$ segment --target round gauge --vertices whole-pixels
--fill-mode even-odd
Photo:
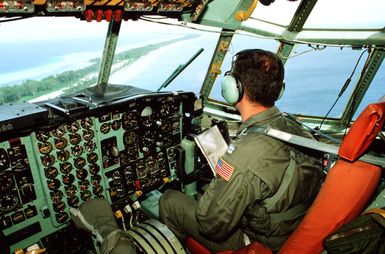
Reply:
[[[82,192],[81,193],[80,195],[82,200],[84,201],[88,201],[92,196],[91,191],[87,190],[86,190]]]
[[[79,197],[75,196],[71,196],[73,197],[68,198],[68,201],[67,202],[70,207],[78,207],[79,203]]]
[[[75,178],[74,175],[70,174],[66,175],[63,175],[63,183],[66,185],[70,185],[74,182]]]
[[[93,186],[97,186],[100,185],[101,180],[101,176],[99,175],[91,175],[91,182]]]
[[[61,173],[66,174],[70,173],[72,169],[72,164],[68,162],[62,162],[64,163],[60,163],[60,169]]]
[[[100,185],[96,186],[94,186],[93,189],[93,193],[95,196],[99,196],[101,193],[102,195],[103,189],[104,188]]]
[[[81,140],[81,138],[80,134],[76,133],[73,133],[69,134],[69,140],[70,144],[75,145],[79,144]]]
[[[88,174],[86,170],[82,168],[83,169],[80,169],[76,171],[76,175],[77,179],[82,180],[84,180],[87,176]]]
[[[123,135],[123,141],[126,146],[132,145],[133,144],[137,142],[137,135],[135,131],[126,131]]]
[[[118,120],[114,120],[111,125],[112,129],[116,131],[120,129],[121,125],[121,122]]]
[[[42,142],[47,142],[50,136],[50,133],[47,131],[41,130],[36,132],[36,136],[37,140],[41,141]]]
[[[53,208],[56,213],[59,213],[64,211],[65,207],[66,206],[64,202],[60,201],[61,202],[55,203],[53,204]]]
[[[78,169],[82,169],[85,165],[86,164],[86,160],[82,157],[77,157],[79,158],[75,158],[74,162],[74,166]]]
[[[9,168],[9,160],[7,152],[4,150],[6,149],[0,148],[0,171],[2,171],[8,168]]]
[[[76,156],[80,156],[83,152],[83,147],[79,145],[77,145],[72,147],[71,146],[71,151],[72,155]]]
[[[57,152],[57,156],[58,160],[62,161],[63,162],[68,160],[70,156],[70,154],[68,150],[61,150]]]
[[[137,112],[135,111],[130,111],[132,112],[127,112],[122,114],[122,125],[125,130],[132,128],[136,126],[137,126],[137,121],[138,123],[137,116]]]
[[[4,173],[0,173],[0,193],[4,193],[7,192],[13,188],[14,184],[13,177],[11,172],[6,172]]]
[[[110,123],[103,123],[100,128],[100,130],[103,134],[107,134],[110,130],[111,126]]]
[[[62,137],[66,131],[64,126],[59,126],[58,128],[51,131],[53,136],[58,137]]]
[[[91,128],[93,124],[93,122],[91,118],[87,117],[81,120],[81,124],[82,128],[87,129]]]
[[[45,176],[49,179],[54,179],[58,174],[58,170],[54,167],[52,166],[45,169]]]
[[[86,142],[84,145],[85,148],[87,152],[91,152],[94,151],[96,147],[96,143],[93,141],[88,141],[90,142]]]
[[[65,138],[61,137],[59,138],[55,138],[54,143],[55,148],[60,150],[64,149],[67,145],[67,140]]]
[[[44,166],[48,167],[53,165],[55,161],[55,157],[51,154],[46,154],[48,155],[45,155],[41,157],[41,161]]]
[[[70,186],[66,186],[65,189],[66,194],[69,198],[70,197],[76,196],[75,195],[77,191],[77,189],[75,185],[68,185]]]
[[[63,223],[67,221],[69,217],[67,213],[63,212],[56,214],[56,221],[59,223]]]
[[[82,191],[87,190],[90,184],[90,183],[89,181],[85,179],[86,180],[81,180],[79,184],[79,189]]]
[[[50,192],[51,200],[55,203],[56,203],[60,202],[63,196],[63,192],[59,190],[55,190],[55,191]]]
[[[92,152],[92,153],[87,154],[87,161],[91,164],[96,163],[98,159],[98,155],[96,153]]]
[[[94,135],[94,131],[90,129],[85,129],[87,130],[83,130],[83,136],[84,140],[89,141],[93,139]]]
[[[94,175],[98,173],[100,169],[99,165],[95,164],[91,164],[89,167],[89,171],[91,175]]]
[[[78,131],[80,127],[78,122],[76,121],[72,122],[72,123],[67,125],[67,129],[70,133],[74,133]]]
[[[39,142],[38,145],[39,152],[42,154],[47,154],[51,152],[53,147],[52,148],[52,144],[48,142],[44,142],[44,143]]]
[[[54,191],[52,190],[57,190],[60,186],[61,184],[59,180],[57,179],[51,179],[47,181],[47,186],[49,190]]]
[[[0,196],[0,211],[2,212],[6,212],[14,210],[19,204],[19,200],[18,196],[17,191],[14,191],[7,194]]]

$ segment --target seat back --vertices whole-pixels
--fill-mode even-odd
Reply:
[[[299,253],[305,254],[308,253],[319,253],[323,250],[322,243],[323,239],[332,232],[344,224],[352,220],[360,214],[372,195],[380,178],[381,171],[380,167],[363,162],[357,160],[368,148],[382,127],[385,119],[385,102],[370,104],[361,114],[356,120],[341,144],[339,151],[340,158],[328,173],[322,188],[303,220],[278,253],[284,254]]]

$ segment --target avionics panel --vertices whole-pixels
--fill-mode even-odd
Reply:
[[[174,147],[180,143],[183,136],[189,132],[195,96],[191,93],[162,93],[131,97],[91,109],[81,105],[70,114],[57,115],[48,107],[50,117],[44,122],[27,130],[13,130],[0,143],[0,226],[6,240],[12,251],[20,247],[26,247],[55,232],[68,226],[70,219],[69,208],[75,207],[92,198],[106,198],[115,209],[122,207],[145,194],[175,179],[175,159]],[[17,133],[24,133],[21,137]]]

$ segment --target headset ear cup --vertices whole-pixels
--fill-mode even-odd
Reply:
[[[240,97],[240,90],[239,92],[237,81],[235,77],[230,74],[225,74],[224,78],[222,79],[221,86],[221,93],[223,97],[228,103],[233,104],[237,103],[239,101]]]

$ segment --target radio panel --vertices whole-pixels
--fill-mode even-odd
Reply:
[[[10,244],[14,248],[27,246],[50,234],[68,226],[70,219],[69,209],[93,198],[103,198],[108,200],[115,209],[120,204],[126,204],[159,187],[166,183],[175,179],[175,159],[174,147],[180,143],[182,138],[189,129],[195,96],[191,93],[144,95],[82,112],[77,112],[76,116],[55,116],[44,123],[31,129],[29,133],[19,138],[15,132],[10,134],[8,139],[0,142],[0,223],[5,238],[11,240]],[[31,228],[30,233],[23,233],[27,228]]]

